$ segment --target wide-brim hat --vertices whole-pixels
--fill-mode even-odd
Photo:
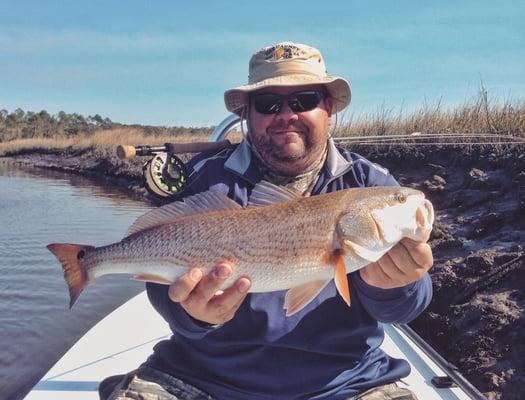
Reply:
[[[236,87],[225,92],[224,97],[226,109],[240,116],[248,103],[249,93],[269,86],[285,86],[324,85],[333,101],[333,111],[337,113],[345,108],[351,102],[351,91],[349,83],[344,78],[333,76],[328,76],[324,60],[319,50],[307,45],[289,42],[283,42],[272,46],[266,47],[260,50],[251,57],[249,65],[249,71],[248,84]]]

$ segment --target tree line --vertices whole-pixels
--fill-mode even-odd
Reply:
[[[210,128],[162,127],[135,125],[126,125],[114,122],[108,118],[104,118],[97,114],[88,117],[75,113],[66,113],[63,111],[53,115],[44,110],[39,112],[27,111],[18,108],[11,113],[4,109],[0,110],[0,143],[17,139],[32,138],[69,137],[82,133],[90,134],[103,129],[109,129],[117,127],[129,127],[140,128],[144,133],[152,135],[171,134],[186,134],[209,133]]]
[[[30,138],[63,137],[68,137],[73,136],[79,133],[90,133],[100,129],[107,129],[116,125],[108,118],[104,118],[97,114],[93,116],[85,117],[77,113],[69,114],[62,111],[54,115],[49,114],[47,111],[43,110],[39,112],[27,111],[27,112],[19,108],[10,113],[4,109],[0,110],[0,142],[10,141],[15,139]]]

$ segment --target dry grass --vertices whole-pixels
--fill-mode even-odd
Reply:
[[[389,135],[410,134],[414,132],[419,132],[423,134],[448,134],[452,133],[471,134],[479,134],[508,135],[525,138],[525,100],[519,100],[489,101],[486,90],[482,89],[477,96],[465,102],[462,106],[452,109],[445,109],[439,100],[436,104],[424,104],[420,109],[408,114],[401,111],[397,112],[393,109],[387,109],[383,108],[374,114],[366,114],[358,116],[351,115],[346,118],[336,130],[334,136],[350,136]]]
[[[99,131],[93,134],[81,134],[73,137],[69,137],[18,139],[6,142],[0,143],[0,155],[14,154],[26,151],[53,151],[67,149],[75,150],[90,149],[97,153],[100,152],[105,153],[114,151],[117,145],[122,144],[137,145],[141,144],[158,145],[168,142],[184,142],[207,141],[208,135],[204,134],[187,135],[147,135],[144,131],[139,128],[116,128],[112,129]]]

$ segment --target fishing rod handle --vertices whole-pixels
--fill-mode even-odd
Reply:
[[[116,151],[118,158],[123,159],[129,158],[133,158],[137,156],[143,156],[152,155],[159,152],[165,152],[166,150],[165,146],[154,146],[142,145],[138,146],[128,145],[118,145]]]
[[[231,143],[228,139],[216,142],[201,142],[179,143],[166,143],[166,149],[175,154],[192,153],[196,153],[221,150],[231,145]]]
[[[141,146],[123,145],[119,145],[117,148],[117,155],[120,159],[133,158],[137,156],[149,156],[157,153],[170,151],[174,154],[193,153],[220,150],[231,145],[228,139],[216,142],[203,142],[181,143],[170,143],[166,145],[159,146],[139,145]]]

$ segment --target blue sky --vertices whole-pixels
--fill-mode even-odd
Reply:
[[[54,114],[61,110],[88,115],[98,114],[119,122],[158,125],[210,126],[219,123],[227,114],[223,102],[223,91],[246,82],[249,56],[261,47],[285,40],[310,44],[320,49],[325,57],[329,74],[343,76],[349,80],[353,91],[353,101],[347,114],[374,113],[381,107],[408,112],[427,102],[433,104],[439,101],[446,107],[458,105],[478,92],[481,81],[493,100],[525,98],[525,1],[326,1],[322,2],[294,1],[110,1],[5,1],[0,2],[0,108],[38,111],[44,109]]]

